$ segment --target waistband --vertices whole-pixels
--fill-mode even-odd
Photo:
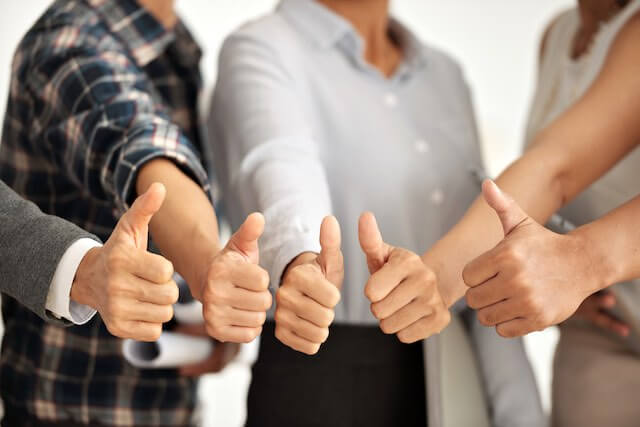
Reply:
[[[296,351],[281,343],[275,336],[275,322],[267,321],[264,326],[260,344],[260,350],[257,363],[305,363],[312,359],[317,363],[327,363],[347,365],[360,365],[373,364],[407,366],[423,365],[423,359],[422,342],[407,344],[401,343],[395,335],[384,334],[378,326],[364,326],[340,324],[335,324],[330,327],[329,336],[316,355],[310,356]]]

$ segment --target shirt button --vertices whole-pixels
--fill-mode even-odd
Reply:
[[[437,189],[432,192],[430,197],[431,201],[434,205],[440,205],[443,203],[444,199],[444,194],[442,190],[438,189]]]
[[[392,93],[387,93],[385,96],[384,101],[387,106],[391,108],[395,107],[396,106],[398,101],[396,95]]]
[[[417,140],[414,145],[417,152],[424,154],[428,153],[430,151],[430,147],[428,143],[426,141],[422,140]]]

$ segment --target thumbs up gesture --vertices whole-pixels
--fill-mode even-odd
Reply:
[[[247,343],[259,336],[266,318],[266,312],[272,304],[272,297],[268,290],[269,280],[268,273],[258,265],[259,257],[258,240],[264,229],[264,217],[258,213],[252,213],[231,238],[224,249],[218,253],[210,264],[201,287],[201,295],[193,295],[203,303],[203,313],[207,332],[214,338],[223,342]]]
[[[463,269],[463,280],[470,288],[466,294],[467,304],[478,311],[478,321],[487,326],[495,326],[498,333],[505,337],[520,336],[562,322],[575,312],[583,300],[598,289],[592,276],[593,262],[587,254],[588,242],[583,241],[578,234],[572,233],[565,235],[555,233],[543,227],[527,215],[510,196],[501,191],[494,182],[488,180],[483,183],[483,195],[487,203],[496,213],[503,227],[504,238],[496,247],[473,260]]]
[[[109,239],[103,247],[91,249],[85,256],[79,266],[71,288],[71,300],[90,306],[97,310],[109,331],[115,336],[145,341],[154,341],[160,337],[163,322],[169,321],[173,316],[172,306],[178,299],[178,287],[172,279],[173,267],[171,263],[161,256],[147,252],[148,224],[152,217],[160,208],[164,200],[166,191],[163,185],[156,183],[151,186],[148,191],[137,199],[129,211],[122,216]]]
[[[393,247],[383,241],[375,217],[370,213],[364,213],[359,220],[359,238],[362,249],[366,255],[367,263],[371,275],[365,287],[365,294],[371,302],[371,311],[380,322],[380,327],[384,333],[396,335],[402,343],[412,343],[438,333],[450,323],[450,314],[439,293],[436,275],[429,269],[418,255],[405,249]]]
[[[288,267],[276,295],[277,305],[275,315],[275,335],[281,342],[295,350],[311,355],[317,353],[321,345],[328,338],[330,325],[334,318],[334,308],[340,300],[340,291],[344,274],[340,227],[335,217],[330,216],[323,220],[320,232],[321,253],[317,255],[312,253],[305,253],[298,256]]]

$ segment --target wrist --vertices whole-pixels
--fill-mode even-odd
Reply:
[[[312,252],[303,252],[294,258],[285,268],[282,275],[281,281],[283,281],[286,276],[290,270],[297,266],[308,263],[314,262],[317,258],[319,254]]]
[[[463,280],[456,281],[446,280],[446,269],[445,265],[433,256],[432,257],[427,253],[421,257],[424,264],[434,273],[439,293],[444,304],[449,308],[455,304],[464,294],[466,290],[466,286],[460,291],[461,287],[460,285]]]
[[[591,224],[587,224],[576,229],[567,234],[576,241],[575,246],[576,259],[581,261],[582,267],[585,275],[591,279],[584,281],[588,284],[585,290],[586,297],[613,284],[621,281],[621,262],[609,245],[603,243],[610,243],[609,239],[602,238],[601,234],[597,228]]]
[[[105,274],[100,267],[100,257],[101,253],[104,249],[101,247],[97,247],[91,249],[87,252],[78,266],[77,270],[72,283],[70,294],[70,299],[77,303],[95,308],[95,300],[94,293],[91,286],[101,277],[105,277]]]

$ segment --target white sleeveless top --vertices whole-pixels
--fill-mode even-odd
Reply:
[[[526,132],[526,145],[531,144],[538,132],[547,126],[580,98],[592,84],[600,72],[615,37],[627,21],[640,10],[640,0],[633,0],[616,16],[602,25],[595,37],[588,52],[576,60],[571,59],[572,44],[580,23],[579,10],[573,9],[561,14],[550,29],[541,61],[539,78]],[[559,212],[561,216],[577,226],[590,222],[600,217],[634,197],[640,193],[640,149],[636,148],[600,179]],[[633,283],[616,285],[612,288],[619,298],[620,314],[633,325],[636,332],[640,334],[640,280]]]

